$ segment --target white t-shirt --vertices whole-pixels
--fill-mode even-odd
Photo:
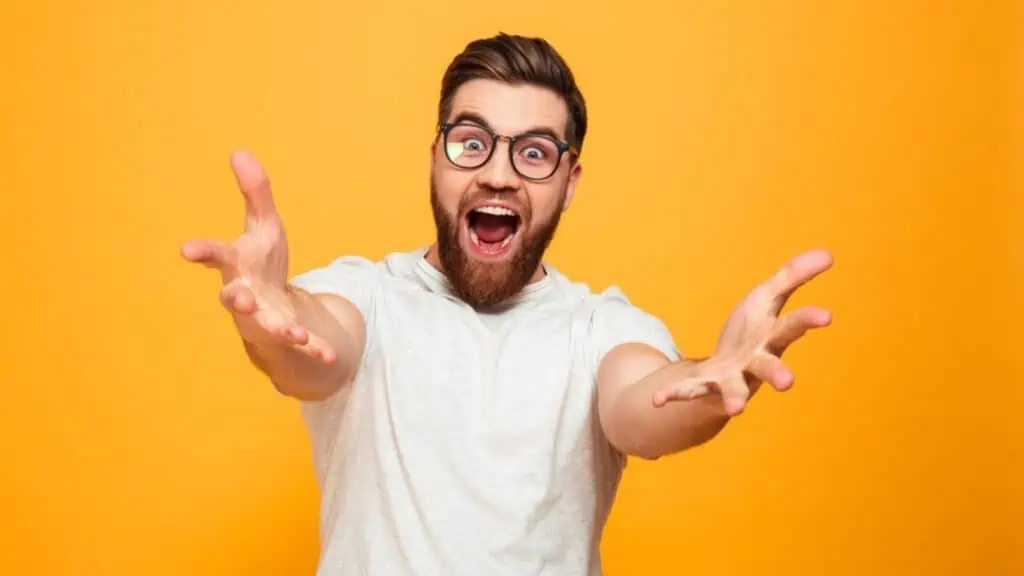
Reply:
[[[425,260],[425,249],[391,254],[379,262],[348,256],[294,278],[292,284],[311,292],[343,295],[361,311],[368,331],[363,363],[353,385],[327,399],[301,405],[312,441],[317,479],[322,493],[319,576],[493,576],[516,575],[599,576],[600,572],[599,541],[626,459],[604,439],[596,413],[596,370],[603,355],[622,342],[648,343],[675,361],[680,356],[664,323],[633,306],[616,287],[597,294],[545,264],[546,277],[524,289],[516,300],[500,313],[480,314],[452,295],[442,274]]]

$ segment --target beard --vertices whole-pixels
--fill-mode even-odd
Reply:
[[[528,230],[529,212],[520,214],[518,245],[508,259],[501,262],[483,262],[475,260],[468,254],[459,241],[460,228],[464,225],[459,216],[474,198],[464,196],[455,214],[451,214],[441,205],[438,198],[436,181],[431,177],[431,204],[436,227],[438,255],[449,283],[455,295],[475,309],[491,308],[508,300],[520,292],[529,282],[538,268],[560,222],[561,210],[557,209],[533,231]],[[566,193],[564,188],[557,206],[561,206]]]

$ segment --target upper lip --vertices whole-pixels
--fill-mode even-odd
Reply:
[[[517,218],[521,218],[520,210],[515,206],[507,202],[501,201],[484,201],[471,205],[466,212],[467,215],[475,210],[484,207],[501,207],[510,210],[515,214]]]

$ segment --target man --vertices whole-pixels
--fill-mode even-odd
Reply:
[[[231,161],[247,207],[246,231],[232,244],[200,239],[183,246],[184,258],[219,269],[224,279],[220,299],[233,316],[250,359],[282,393],[300,400],[313,442],[317,476],[322,492],[320,574],[599,575],[599,541],[627,456],[655,459],[708,441],[742,410],[762,380],[785,390],[794,378],[778,356],[807,330],[829,324],[829,312],[811,307],[778,316],[791,292],[832,265],[828,253],[812,251],[796,258],[747,296],[727,321],[712,358],[683,360],[663,323],[632,305],[616,287],[596,294],[543,261],[543,255],[578,187],[587,121],[585,102],[566,63],[546,41],[503,34],[471,43],[451,63],[442,81],[438,133],[431,146],[431,199],[438,237],[430,247],[391,254],[380,262],[348,256],[289,280],[286,238],[263,170],[249,154],[236,152]]]

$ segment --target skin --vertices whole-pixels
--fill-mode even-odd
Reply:
[[[724,326],[713,357],[696,361],[684,360],[673,363],[658,351],[645,345],[629,344],[615,348],[602,360],[598,376],[598,411],[603,429],[610,442],[623,452],[647,459],[655,459],[702,444],[717,435],[731,419],[744,411],[752,396],[765,381],[778,391],[788,390],[794,383],[794,374],[780,359],[785,350],[810,330],[827,326],[832,322],[830,312],[811,305],[780,315],[785,302],[795,290],[831,267],[831,254],[816,249],[797,256],[770,278],[755,288],[733,311]]]
[[[732,418],[742,413],[763,382],[782,392],[792,387],[794,375],[781,359],[784,351],[810,330],[830,325],[830,312],[813,306],[781,313],[791,293],[832,267],[832,256],[817,249],[797,256],[749,293],[726,320],[713,355],[705,359],[671,362],[661,352],[642,344],[623,344],[610,351],[600,363],[597,389],[599,418],[607,439],[623,453],[653,460],[703,443],[714,437]],[[288,262],[287,240],[264,171],[248,152],[236,152],[230,161],[246,205],[246,229],[233,242],[205,239],[190,241],[181,247],[185,259],[220,271],[222,280],[220,301],[234,319],[249,358],[283,394],[305,400],[323,399],[351,385],[366,339],[363,318],[352,304],[334,295],[311,295],[287,284]],[[522,255],[529,239],[556,224],[558,216],[570,207],[583,167],[564,156],[555,174],[541,182],[523,180],[512,168],[503,140],[487,164],[471,171],[448,163],[438,139],[430,147],[434,210],[455,224],[453,245],[461,251],[466,264],[457,271],[465,282],[514,283],[512,292],[544,277],[541,264],[519,277],[510,273],[510,263]],[[468,112],[480,117],[498,134],[511,135],[544,126],[564,140],[569,109],[556,93],[534,86],[516,86],[476,79],[460,87],[453,100],[452,117]],[[521,215],[521,228],[508,253],[498,259],[478,257],[470,249],[464,215],[469,206],[481,199],[499,198]],[[436,241],[427,251],[427,262],[448,275]]]
[[[508,154],[508,142],[500,141],[488,162],[477,169],[469,170],[455,166],[447,160],[443,149],[443,139],[437,138],[431,143],[430,154],[434,212],[444,215],[437,222],[440,233],[445,233],[445,220],[457,224],[457,237],[453,239],[465,264],[456,271],[447,266],[438,242],[432,245],[427,254],[428,262],[457,281],[464,278],[469,283],[504,284],[506,289],[497,292],[511,296],[529,282],[536,282],[544,276],[540,261],[547,243],[540,245],[530,240],[554,233],[560,213],[569,209],[582,171],[581,165],[569,161],[568,155],[563,156],[555,173],[543,181],[524,180],[515,172]],[[552,91],[532,86],[513,86],[489,80],[473,80],[462,85],[453,98],[451,119],[477,118],[497,134],[510,136],[537,129],[547,129],[564,142],[569,112],[564,100]],[[499,201],[515,211],[520,216],[520,226],[508,253],[498,259],[477,257],[471,249],[466,217],[467,210],[483,201]],[[520,279],[515,277],[515,261],[527,256],[524,251],[532,252],[534,264]],[[463,297],[472,297],[475,291],[467,288]]]
[[[180,249],[185,260],[219,270],[222,280],[220,302],[233,318],[247,354],[255,366],[266,374],[281,393],[301,400],[316,400],[328,397],[354,379],[365,341],[365,326],[361,314],[350,302],[336,296],[312,295],[288,285],[288,247],[283,225],[274,205],[269,182],[262,168],[247,151],[232,154],[231,165],[245,202],[246,215],[244,232],[231,243],[213,239],[198,239],[187,242]]]

